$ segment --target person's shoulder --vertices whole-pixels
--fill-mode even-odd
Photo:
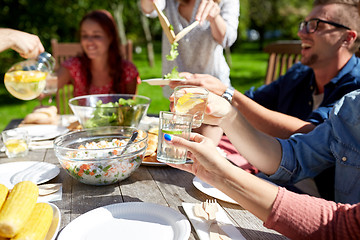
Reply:
[[[80,58],[78,57],[71,57],[67,59],[61,64],[61,65],[65,67],[70,67],[76,65],[80,65]]]
[[[135,64],[130,61],[123,59],[121,62],[121,67],[124,69],[137,69],[135,65]]]

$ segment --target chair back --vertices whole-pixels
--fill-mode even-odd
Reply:
[[[82,49],[80,43],[59,43],[57,39],[52,39],[51,42],[52,50],[52,54],[56,61],[55,70],[56,70],[60,67],[62,62],[71,57],[74,57],[82,53]],[[73,97],[73,85],[65,85],[62,89],[58,89],[56,96],[56,103],[58,110],[58,114],[72,114],[71,110],[68,104],[68,100]],[[120,50],[123,55],[124,59],[132,62],[133,58],[133,45],[131,40],[128,40],[127,44],[123,44],[120,46]]]
[[[297,40],[292,41],[279,41],[272,43],[268,45],[264,48],[264,52],[269,53],[268,65],[265,80],[265,84],[268,84],[276,80],[280,76],[284,74],[294,63],[298,62],[301,58],[301,41]]]

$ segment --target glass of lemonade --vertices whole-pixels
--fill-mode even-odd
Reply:
[[[27,130],[19,128],[14,128],[16,129],[12,129],[4,131],[2,133],[3,142],[5,146],[5,151],[6,155],[10,158],[19,157],[23,157],[27,155],[29,150],[29,145],[30,139]]]
[[[174,89],[174,100],[175,112],[183,114],[189,114],[193,115],[193,119],[192,128],[196,128],[200,127],[202,123],[204,118],[204,114],[206,106],[209,93],[205,88],[193,86],[179,86]]]
[[[15,97],[24,100],[29,100],[34,99],[40,95],[44,91],[46,84],[47,75],[52,72],[55,64],[55,59],[49,53],[43,52],[35,59],[29,59],[25,61],[19,62],[13,65],[5,74],[4,81],[6,89]]]
[[[167,163],[171,163],[182,164],[186,162],[187,156],[187,149],[182,147],[176,147],[173,145],[168,143],[164,138],[164,134],[168,134],[184,138],[188,140],[190,136],[191,128],[192,124],[193,116],[189,114],[177,114],[177,113],[161,111],[159,117],[159,127],[157,155],[157,160],[161,162]]]

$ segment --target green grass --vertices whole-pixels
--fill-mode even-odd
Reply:
[[[254,48],[254,45],[242,44],[242,47],[234,50],[231,55],[232,64],[231,69],[231,80],[234,87],[241,92],[248,90],[252,86],[258,87],[263,83],[266,70],[267,58],[267,54],[260,52]],[[0,86],[0,113],[1,117],[0,122],[0,129],[4,129],[11,119],[18,118],[24,118],[29,113],[33,111],[34,107],[39,106],[39,100],[23,101],[13,97],[6,91],[3,82]],[[152,86],[146,83],[139,84],[138,94],[150,97],[152,101],[149,108],[148,113],[153,114],[157,114],[160,110],[169,110],[169,100],[163,97],[161,87],[157,86]],[[138,69],[142,79],[147,79],[161,76],[161,58],[160,54],[156,54],[155,59],[155,65],[152,69],[147,62],[146,54],[142,53],[143,54],[134,54],[134,62]],[[154,50],[160,53],[159,49]]]

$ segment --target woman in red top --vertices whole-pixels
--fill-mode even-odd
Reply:
[[[139,74],[134,64],[123,59],[119,48],[120,42],[118,33],[115,22],[111,14],[105,10],[94,10],[84,16],[80,23],[80,41],[83,51],[81,55],[77,57],[71,58],[64,62],[58,72],[58,89],[62,88],[65,84],[74,84],[74,96],[78,96],[90,94],[122,93],[131,94],[135,94],[137,90],[137,85],[140,81]]]

